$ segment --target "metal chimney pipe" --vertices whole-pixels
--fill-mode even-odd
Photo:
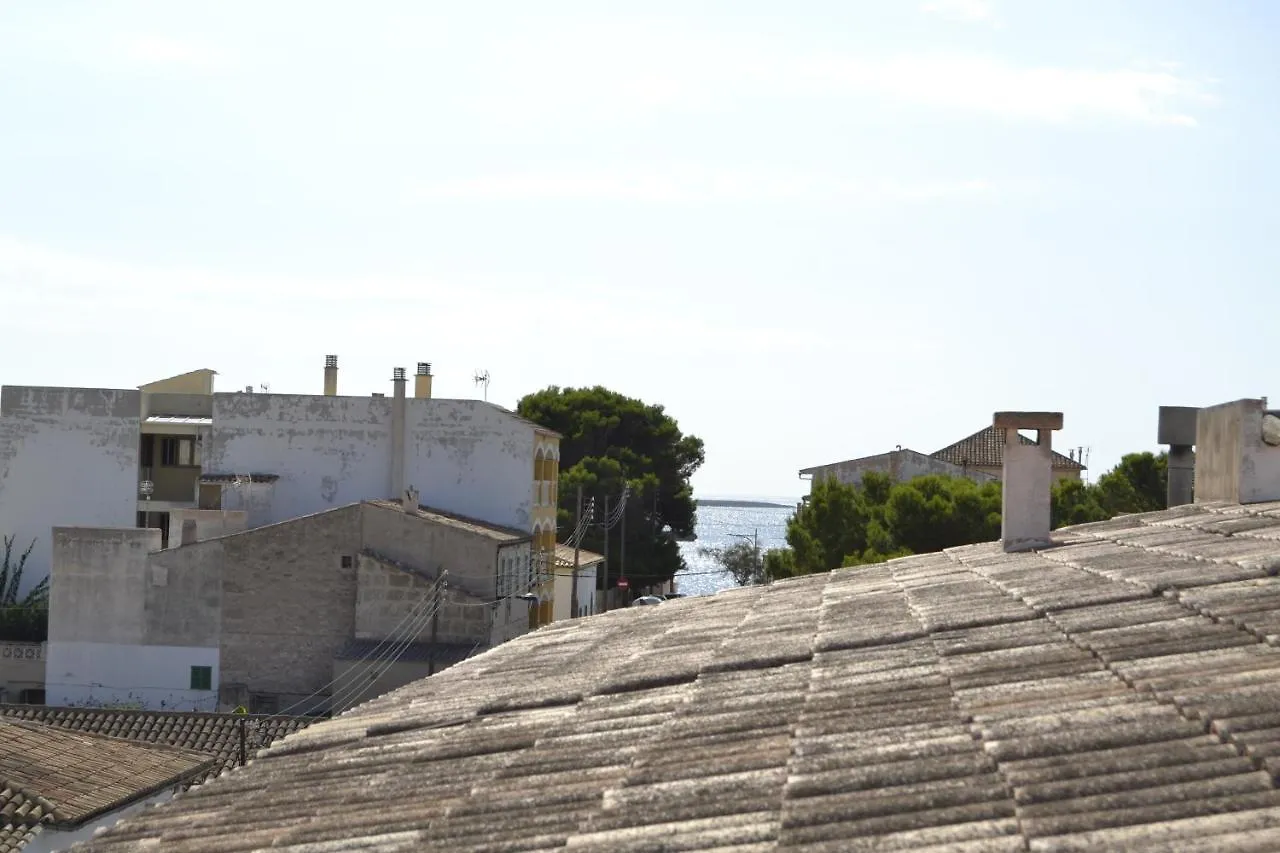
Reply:
[[[338,355],[327,355],[325,359],[324,382],[324,396],[337,396],[338,363]]]

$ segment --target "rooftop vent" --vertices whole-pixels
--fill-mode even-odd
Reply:
[[[1163,406],[1159,408],[1158,425],[1158,443],[1168,446],[1167,506],[1172,507],[1191,503],[1193,499],[1195,456],[1193,448],[1196,442],[1197,424],[1199,409],[1195,407]]]
[[[1059,412],[996,412],[993,419],[994,427],[1004,430],[1002,489],[1002,546],[1006,552],[1026,551],[1051,545],[1052,432],[1063,427],[1063,415]],[[1036,444],[1025,444],[1020,441],[1019,430],[1036,431]]]
[[[338,359],[337,355],[327,355],[325,359],[324,382],[324,396],[337,396],[338,363]]]
[[[428,362],[419,362],[417,366],[417,374],[415,377],[415,383],[414,396],[418,399],[429,399],[432,395],[432,383],[431,364]]]
[[[393,369],[393,381],[398,382],[402,382],[406,381],[407,370],[402,367],[397,367]]]

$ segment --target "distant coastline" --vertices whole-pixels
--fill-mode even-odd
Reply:
[[[792,509],[796,505],[763,501],[718,499],[696,499],[697,506],[739,508],[775,508]]]

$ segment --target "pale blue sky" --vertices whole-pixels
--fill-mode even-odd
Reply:
[[[1057,446],[1090,445],[1095,475],[1129,450],[1154,448],[1156,408],[1280,393],[1275,354],[1276,283],[1277,10],[1265,2],[956,0],[648,2],[68,2],[25,0],[0,8],[0,383],[129,386],[201,366],[217,368],[221,390],[266,383],[278,391],[319,392],[324,354],[341,355],[343,393],[388,391],[391,367],[433,361],[438,396],[476,397],[475,368],[491,371],[490,399],[506,405],[544,385],[603,384],[663,405],[707,444],[707,463],[694,481],[701,494],[802,494],[798,468],[906,446],[928,453],[986,425],[994,409],[1063,409],[1067,426]]]

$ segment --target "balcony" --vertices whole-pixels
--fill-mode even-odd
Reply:
[[[151,501],[186,503],[195,503],[198,498],[198,484],[201,472],[199,467],[158,466],[151,468],[143,468],[140,480],[150,480],[153,485],[153,492],[149,497]]]

